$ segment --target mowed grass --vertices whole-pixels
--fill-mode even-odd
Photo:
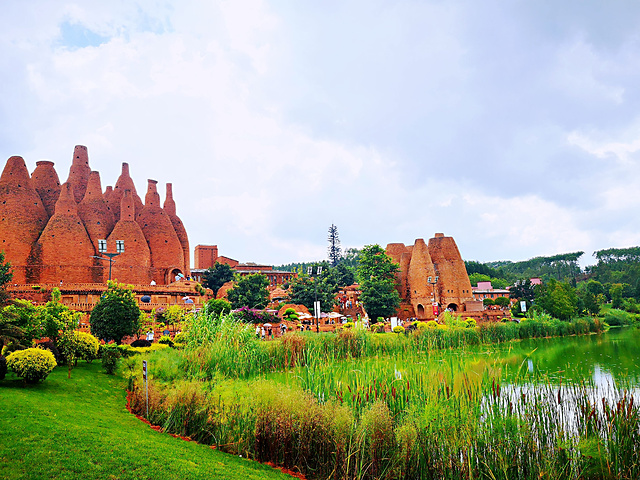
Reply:
[[[217,451],[205,446],[175,438],[155,431],[126,411],[125,379],[104,374],[99,362],[90,364],[82,362],[73,370],[71,379],[67,379],[67,369],[58,367],[43,383],[26,386],[10,372],[0,384],[0,479],[199,479],[291,479],[291,477],[264,465]]]

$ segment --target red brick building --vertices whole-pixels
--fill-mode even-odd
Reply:
[[[76,146],[67,181],[61,185],[53,163],[48,161],[39,161],[31,176],[22,157],[15,156],[8,159],[0,178],[0,247],[5,253],[5,259],[12,264],[15,284],[104,283],[109,277],[109,262],[104,254],[117,254],[113,264],[112,278],[126,283],[166,285],[173,282],[177,275],[189,276],[189,246],[186,231],[176,213],[171,184],[167,184],[167,194],[163,209],[160,204],[160,197],[156,190],[156,181],[150,179],[144,205],[137,194],[126,163],[122,164],[122,172],[115,185],[102,192],[99,173],[91,170],[86,146]]]
[[[217,263],[227,264],[236,271],[239,275],[244,276],[259,273],[266,276],[272,286],[281,285],[298,275],[292,272],[287,272],[274,270],[272,265],[262,265],[251,262],[243,263],[231,258],[218,255],[218,247],[215,245],[196,245],[194,255],[194,263],[195,267],[191,271],[192,278],[198,282],[202,282],[202,276],[207,269],[212,267]]]

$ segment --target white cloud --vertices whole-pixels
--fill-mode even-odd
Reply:
[[[636,159],[640,145],[636,117],[611,127],[598,117],[601,108],[637,110],[632,88],[639,76],[631,66],[637,58],[633,41],[608,56],[579,34],[548,41],[542,50],[550,56],[528,62],[518,23],[488,39],[478,37],[476,19],[463,3],[452,5],[406,3],[373,5],[363,13],[361,1],[310,13],[307,5],[288,6],[259,0],[166,2],[144,1],[37,3],[32,9],[14,1],[0,27],[0,65],[8,65],[7,94],[0,101],[0,126],[14,126],[19,135],[4,135],[22,150],[4,154],[23,154],[32,170],[37,158],[53,158],[62,181],[66,179],[74,144],[88,145],[92,167],[101,172],[103,186],[115,183],[122,161],[128,161],[141,197],[148,177],[173,184],[179,211],[193,243],[218,243],[222,254],[255,261],[286,262],[325,256],[326,228],[336,222],[345,245],[414,241],[440,231],[454,236],[465,259],[519,259],[564,251],[615,246],[638,238],[631,221],[623,220],[640,206],[640,175]],[[82,48],[61,44],[61,24],[77,24],[107,39],[101,45]],[[562,164],[566,149],[597,159],[602,171],[588,171]],[[577,189],[595,205],[550,197],[551,188]],[[577,122],[560,110],[580,103],[594,108],[593,116]],[[501,39],[517,40],[497,53],[506,57],[485,62]],[[528,75],[532,63],[542,71]]]

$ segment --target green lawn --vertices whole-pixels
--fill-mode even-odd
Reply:
[[[66,368],[58,368],[41,384],[25,386],[10,373],[0,384],[0,479],[163,479],[289,479],[293,478],[261,464],[213,450],[207,447],[156,432],[133,416],[125,408],[125,380],[104,374],[99,362],[91,364],[81,362],[68,380]]]

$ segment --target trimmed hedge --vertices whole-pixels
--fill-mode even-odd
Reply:
[[[7,366],[12,369],[17,376],[22,378],[28,383],[35,383],[45,379],[57,365],[54,355],[48,350],[37,348],[31,348],[23,350],[17,351],[10,354],[7,358]]]

